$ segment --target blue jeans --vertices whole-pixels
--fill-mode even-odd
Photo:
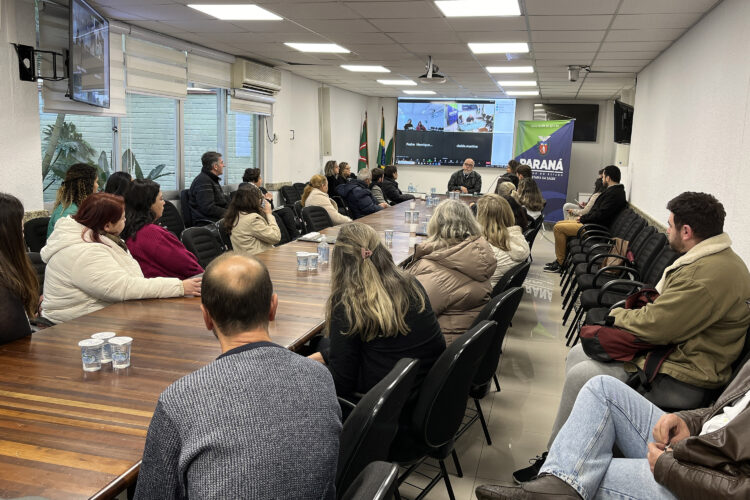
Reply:
[[[579,393],[570,416],[559,432],[550,450],[545,463],[540,472],[554,475],[574,487],[584,499],[676,499],[671,493],[654,479],[647,460],[648,443],[653,441],[652,431],[663,412],[625,384],[610,376],[596,376],[587,382]],[[613,458],[612,451],[615,444],[627,458]]]

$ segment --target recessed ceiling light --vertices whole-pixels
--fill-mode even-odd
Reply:
[[[513,96],[535,96],[539,95],[539,91],[537,90],[533,90],[535,91],[505,91],[506,95]]]
[[[490,73],[533,73],[535,69],[531,66],[489,66],[485,69]]]
[[[284,44],[292,48],[302,52],[329,53],[349,53],[350,51],[336,44],[326,43],[299,43],[285,42]]]
[[[435,95],[436,93],[435,91],[427,90],[405,90],[403,91],[405,94],[416,95]]]
[[[399,80],[377,80],[378,83],[385,85],[408,86],[415,86],[418,84],[412,80],[406,79],[401,79]]]
[[[476,54],[505,53],[528,53],[529,49],[528,44],[524,42],[525,43],[469,43],[468,45],[471,51]]]
[[[435,2],[436,6],[441,10],[446,17],[470,17],[493,16],[519,16],[521,13],[517,0],[440,0]]]
[[[533,105],[536,107],[541,107],[544,105],[540,103],[537,103]]]
[[[226,4],[222,5],[204,4],[188,4],[188,7],[195,9],[222,20],[281,20],[283,18],[265,9],[253,4]]]
[[[366,72],[389,73],[390,70],[380,65],[341,65],[340,67],[349,71],[356,72]]]
[[[504,87],[521,87],[536,86],[538,82],[531,80],[533,81],[498,81],[498,84]]]

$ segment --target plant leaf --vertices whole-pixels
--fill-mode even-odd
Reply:
[[[147,178],[152,180],[159,177],[162,171],[166,168],[166,164],[161,164],[155,167],[148,173]]]

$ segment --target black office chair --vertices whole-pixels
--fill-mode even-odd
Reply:
[[[301,199],[305,189],[306,185],[305,183],[293,183],[293,186],[295,190],[296,190],[299,197]]]
[[[280,189],[280,193],[285,206],[292,206],[295,201],[299,201],[301,199],[300,195],[294,187],[295,186],[282,186]]]
[[[225,229],[222,219],[213,224],[217,229],[220,241],[220,243],[223,247],[223,251],[232,251],[233,247],[231,241],[230,235]]]
[[[49,217],[42,217],[29,220],[23,225],[25,242],[27,247],[30,252],[38,252],[45,246],[47,238],[47,231],[50,219]]]
[[[292,208],[296,216],[300,219],[302,219],[302,213],[303,207],[301,201],[302,200],[297,200],[292,204]]]
[[[182,215],[183,223],[186,228],[193,226],[192,215],[190,205],[189,189],[184,189],[180,191],[180,203]]]
[[[37,277],[39,285],[39,294],[41,295],[43,292],[44,279],[45,277],[46,264],[41,258],[40,254],[37,252],[28,252],[28,256],[31,262]]]
[[[486,352],[474,377],[469,395],[474,400],[475,410],[470,411],[471,415],[469,419],[457,433],[457,437],[463,434],[478,420],[481,424],[488,445],[492,444],[491,440],[480,402],[489,392],[494,379],[498,392],[500,388],[496,373],[502,351],[504,338],[522,298],[524,291],[522,287],[513,287],[490,300],[479,314],[472,327],[478,324],[482,321],[489,320],[496,322],[495,337],[489,348]]]
[[[184,230],[185,226],[183,219],[175,205],[169,201],[165,200],[164,210],[161,217],[158,219],[157,223],[165,228],[174,234],[179,238]]]
[[[275,219],[279,228],[281,235],[280,242],[274,246],[279,246],[287,243],[291,241],[291,237],[283,219],[276,211],[272,212]]]
[[[303,225],[301,218],[297,217],[293,209],[289,207],[282,207],[273,211],[273,213],[279,216],[283,221],[288,233],[289,233],[290,241],[296,240],[300,236]]]
[[[347,216],[351,218],[351,212],[344,198],[338,195],[330,196],[336,203],[338,207],[339,213]]]
[[[531,262],[529,257],[524,261],[516,265],[505,273],[496,284],[491,293],[491,297],[495,297],[507,290],[513,287],[521,287],[529,271]]]
[[[404,409],[398,432],[391,446],[388,460],[409,468],[399,478],[399,486],[428,456],[438,461],[440,469],[421,494],[420,499],[442,479],[445,483],[449,498],[453,500],[454,496],[444,461],[449,455],[453,455],[455,463],[459,467],[454,448],[455,438],[464,416],[470,389],[473,379],[493,339],[496,325],[494,321],[483,321],[453,342],[436,361],[425,378],[415,402]],[[458,475],[463,476],[459,468]]]
[[[344,424],[340,437],[339,453],[336,482],[336,491],[343,493],[369,463],[379,460],[386,460],[392,440],[396,434],[402,409],[410,395],[417,375],[418,360],[404,358],[399,360],[389,374],[362,397],[354,408]]]
[[[398,465],[380,461],[369,463],[355,479],[346,491],[340,498],[343,500],[390,500],[393,496],[395,492],[396,483],[398,476]]]
[[[333,226],[333,223],[330,217],[324,208],[317,206],[309,206],[302,209],[302,216],[305,226],[305,230],[307,233],[324,229]]]
[[[211,231],[204,227],[192,227],[184,230],[181,237],[183,243],[188,250],[195,255],[200,265],[205,269],[212,260],[223,252],[221,246]]]

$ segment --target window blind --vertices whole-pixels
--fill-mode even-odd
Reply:
[[[274,97],[254,93],[247,90],[233,89],[229,104],[229,108],[232,112],[256,114],[268,116],[272,115],[272,106],[275,101]]]
[[[125,49],[125,60],[126,88],[127,92],[142,93],[174,98],[185,98],[187,94],[187,60],[185,52],[126,36]]]
[[[210,88],[223,88],[227,89],[231,88],[231,64],[213,59],[189,53],[187,57],[187,77],[190,82]]]

